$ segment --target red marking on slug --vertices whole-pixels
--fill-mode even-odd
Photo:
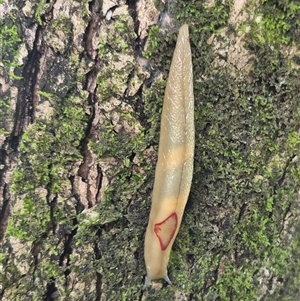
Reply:
[[[156,235],[159,240],[161,248],[163,251],[167,248],[173,237],[177,228],[178,220],[177,214],[174,211],[172,214],[163,221],[154,225],[154,231]]]

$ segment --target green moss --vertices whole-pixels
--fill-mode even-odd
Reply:
[[[56,109],[51,119],[39,119],[24,132],[20,145],[21,157],[20,155],[21,162],[20,166],[14,170],[12,187],[14,192],[18,198],[24,193],[22,209],[16,212],[11,219],[8,233],[13,236],[20,238],[25,238],[32,241],[39,237],[43,234],[47,233],[47,228],[50,221],[49,204],[46,195],[50,193],[56,195],[62,193],[68,182],[67,173],[73,163],[81,157],[78,148],[81,140],[84,134],[84,126],[86,122],[86,117],[80,99],[73,97],[64,100],[63,107],[59,102],[55,104]]]
[[[190,21],[187,23],[192,23],[191,20],[198,20],[197,27],[196,31],[202,34],[206,32],[213,33],[217,33],[227,24],[229,16],[230,8],[230,1],[223,2],[218,0],[219,1],[215,1],[214,6],[207,8],[204,2],[200,3],[193,2],[193,4],[182,1],[179,3],[178,7],[177,20],[185,20]]]
[[[120,16],[113,26],[107,27],[107,29],[101,33],[101,37],[98,49],[99,58],[104,62],[104,67],[98,75],[97,80],[98,87],[97,92],[100,98],[106,101],[118,95],[123,95],[123,94],[127,87],[128,81],[128,76],[134,69],[134,54],[131,45],[133,44],[136,37],[133,31],[133,20],[128,16]]]
[[[8,16],[8,17],[0,19],[0,40],[1,42],[0,47],[1,61],[6,68],[12,67],[16,67],[20,66],[18,59],[19,50],[18,46],[19,46],[22,40],[20,37],[18,27],[13,16]]]
[[[180,291],[186,298],[193,300],[255,300],[264,287],[275,279],[282,283],[281,289],[275,282],[273,295],[267,291],[264,300],[294,300],[299,292],[299,225],[287,223],[288,212],[299,213],[295,199],[300,180],[300,171],[297,156],[299,149],[299,76],[295,70],[291,70],[285,56],[279,50],[283,32],[289,33],[294,27],[262,25],[272,31],[266,39],[277,41],[270,47],[259,40],[259,48],[250,38],[247,43],[253,56],[251,73],[245,77],[227,72],[227,68],[215,68],[212,62],[215,57],[213,46],[205,43],[212,34],[217,35],[227,23],[231,2],[219,3],[210,8],[197,1],[179,3],[177,16],[180,23],[189,22],[193,56],[195,100],[196,134],[195,166],[192,190],[181,228],[170,257],[169,274],[174,286],[166,287],[161,280],[162,288],[150,287],[142,296],[148,300],[174,300]],[[154,82],[142,96],[127,97],[124,87],[128,86],[128,75],[135,72],[132,47],[135,38],[129,18],[119,20],[101,41],[98,54],[104,66],[98,76],[96,94],[104,117],[99,122],[99,141],[89,143],[90,150],[97,154],[101,166],[109,165],[111,169],[102,171],[109,184],[103,193],[104,197],[101,204],[80,214],[63,208],[69,172],[80,157],[79,147],[88,123],[81,99],[73,97],[57,99],[51,93],[39,91],[40,96],[54,104],[55,110],[49,119],[39,119],[27,129],[22,138],[20,164],[13,174],[14,192],[23,199],[22,208],[14,213],[7,234],[31,242],[42,241],[42,257],[35,273],[50,281],[53,277],[63,288],[65,267],[57,267],[58,255],[64,253],[58,238],[54,238],[47,227],[51,221],[77,233],[74,239],[74,248],[68,259],[68,266],[76,282],[85,282],[85,288],[78,293],[85,299],[95,299],[95,277],[100,276],[104,300],[135,300],[141,289],[145,270],[143,262],[143,238],[148,218],[154,174],[154,153],[149,146],[158,145],[160,115],[165,84],[165,79]],[[176,37],[175,33],[162,35],[156,26],[151,29],[145,54],[150,60],[151,66],[167,75]],[[16,277],[5,284],[16,283],[22,293],[28,291],[30,276],[22,277],[15,272]],[[46,193],[57,196],[59,202],[52,216]],[[34,296],[42,296],[45,292],[46,283],[37,283]],[[127,62],[119,69],[111,66],[121,57]],[[116,99],[115,107],[105,107],[105,103],[113,104]],[[43,243],[44,233],[48,233],[47,243]],[[118,99],[127,100],[123,106],[118,103]],[[263,276],[263,269],[269,271],[269,276]],[[292,6],[295,18],[298,11]],[[289,44],[295,41],[290,35]],[[73,224],[75,216],[79,224]],[[65,295],[72,294],[66,288]]]
[[[10,82],[10,80],[17,81],[22,80],[22,76],[17,76],[14,72],[16,68],[20,67],[21,65],[19,61],[19,48],[22,41],[19,30],[17,21],[15,16],[11,13],[6,15],[0,19],[0,51],[1,63],[3,64],[3,68],[1,71],[1,76],[6,84]],[[5,93],[7,91],[2,91],[4,92],[0,101],[0,134],[7,134],[8,125],[12,122],[13,115],[13,111],[11,107],[11,98],[10,93]]]
[[[161,37],[158,25],[151,27],[149,32],[147,42],[146,51],[143,52],[143,54],[146,58],[150,58],[154,57],[155,51],[156,53],[159,47],[157,46],[161,45]]]
[[[299,178],[292,175],[296,164],[290,162],[299,146],[298,136],[294,131],[299,121],[297,114],[298,109],[297,92],[288,66],[283,63],[281,54],[276,51],[264,50],[268,53],[259,53],[257,64],[253,66],[250,82],[226,77],[227,88],[222,74],[211,71],[214,75],[205,74],[207,81],[195,85],[196,104],[200,104],[197,114],[199,121],[196,126],[202,134],[197,136],[194,183],[191,194],[191,199],[202,200],[192,202],[193,211],[188,213],[196,217],[199,213],[204,228],[202,232],[212,223],[217,225],[223,236],[223,240],[215,252],[224,252],[228,259],[224,266],[225,272],[218,275],[215,292],[221,300],[252,300],[258,295],[261,287],[255,275],[259,268],[267,264],[280,266],[283,259],[290,249],[289,244],[277,248],[281,240],[280,236],[286,214],[296,197]],[[199,233],[198,240],[203,239],[208,243],[211,238]],[[275,274],[279,277],[286,274],[286,270],[277,270]],[[278,81],[283,83],[279,88]],[[189,251],[193,254],[197,249]],[[215,232],[215,236],[221,235]]]
[[[254,14],[253,20],[250,24],[250,29],[247,35],[247,37],[254,45],[261,46],[271,45],[276,46],[288,45],[299,42],[299,38],[297,32],[300,26],[299,18],[300,16],[300,5],[294,1],[283,1],[265,0],[262,4],[254,9],[255,13]],[[253,14],[252,8],[250,4],[249,11]]]
[[[12,116],[12,111],[8,102],[8,101],[0,99],[0,134],[5,134],[6,132],[5,128],[6,126],[6,122],[8,118]]]
[[[299,150],[300,142],[300,137],[299,132],[291,132],[290,134],[289,132],[288,139],[288,144],[291,152],[295,153]]]
[[[47,99],[49,99],[53,98],[53,94],[42,91],[37,91],[37,95],[38,94]]]
[[[266,44],[260,44],[262,49],[256,51],[251,74],[245,79],[228,75],[226,68],[216,70],[212,67],[208,68],[213,57],[212,49],[202,41],[213,32],[218,33],[219,26],[199,26],[197,20],[197,28],[190,27],[191,45],[202,45],[192,49],[193,55],[194,77],[198,80],[194,83],[196,110],[196,130],[195,170],[192,189],[185,219],[175,242],[169,265],[171,279],[178,285],[186,288],[186,292],[195,300],[252,300],[262,293],[262,285],[259,281],[258,271],[266,265],[274,276],[289,282],[288,270],[283,263],[293,266],[293,262],[289,256],[293,250],[288,241],[282,246],[282,229],[286,214],[294,203],[299,183],[297,163],[292,160],[299,149],[298,116],[297,86],[298,78],[296,71],[291,71],[289,65],[284,56],[277,48],[270,49]],[[195,17],[202,22],[202,12],[208,16],[208,9],[197,10],[188,5],[184,5],[178,16],[182,24],[187,16],[191,25]],[[154,63],[165,57],[156,53],[156,40],[160,38],[158,33],[153,29],[153,36],[148,43],[150,55],[155,55]],[[273,45],[283,45],[286,41],[279,37],[290,29],[278,27],[267,38],[274,41]],[[186,274],[188,259],[191,263],[190,274]],[[221,25],[226,23],[226,8],[223,20]],[[150,294],[157,297],[161,294],[155,291]],[[278,285],[275,289],[279,295],[280,290]],[[154,118],[159,118],[157,113],[153,113]],[[295,240],[295,245],[299,246],[299,240]],[[210,16],[217,13],[213,9]],[[226,259],[220,264],[221,257]],[[296,37],[289,40],[291,44]],[[197,31],[201,28],[201,36]]]
[[[42,23],[43,25],[42,16],[45,14],[48,7],[46,4],[47,3],[46,0],[41,0],[40,2],[36,4],[35,17],[37,22],[41,27]]]

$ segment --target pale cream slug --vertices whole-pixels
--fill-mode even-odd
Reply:
[[[195,136],[194,123],[194,108],[193,81],[191,52],[189,40],[188,25],[186,24],[180,28],[167,82],[164,99],[161,121],[160,137],[158,155],[158,159],[156,167],[151,210],[145,238],[145,243],[144,256],[147,273],[144,289],[154,279],[164,278],[170,285],[171,283],[167,273],[167,267],[172,246],[179,229],[185,207],[189,194],[192,180]]]

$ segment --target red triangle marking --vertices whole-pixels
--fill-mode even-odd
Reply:
[[[161,248],[163,251],[167,248],[173,237],[177,228],[178,220],[177,214],[174,211],[172,214],[163,221],[154,225],[154,231],[156,235],[159,240]]]

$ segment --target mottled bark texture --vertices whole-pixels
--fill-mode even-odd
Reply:
[[[293,300],[299,300],[300,263],[299,150],[300,145],[299,64],[299,33],[300,5],[295,1],[205,1],[123,1],[1,0],[0,5],[0,234],[1,245],[0,262],[0,300],[9,300]],[[184,23],[189,23],[194,75],[196,145],[193,184],[182,224],[171,254],[168,273],[174,285],[166,286],[163,281],[156,281],[145,291],[141,291],[146,273],[143,258],[143,243],[150,206],[159,133],[159,123],[164,90],[178,29]]]

